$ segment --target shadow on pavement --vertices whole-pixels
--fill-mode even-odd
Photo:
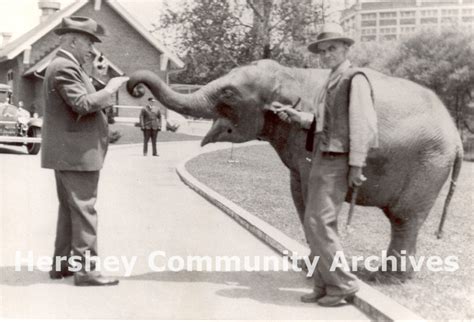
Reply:
[[[203,272],[191,271],[171,272],[167,271],[165,272],[153,272],[127,277],[118,278],[123,282],[143,281],[181,283],[206,283],[219,284],[224,287],[215,292],[219,296],[235,299],[242,298],[251,299],[263,303],[273,304],[282,306],[303,307],[307,307],[312,304],[301,303],[299,299],[301,295],[311,292],[312,284],[311,279],[306,279],[302,273],[291,272]],[[24,287],[37,284],[70,284],[71,278],[59,280],[51,280],[47,272],[37,270],[29,271],[27,266],[22,266],[20,271],[15,271],[15,266],[8,266],[4,267],[0,267],[0,285],[19,287]],[[171,285],[166,285],[162,284],[155,287],[174,287]],[[117,287],[118,291],[121,286],[122,284]]]
[[[216,292],[217,295],[229,298],[249,298],[264,303],[269,303],[278,305],[297,306],[305,306],[309,305],[299,301],[300,296],[310,292],[312,287],[312,280],[306,279],[303,274],[294,272],[206,272],[189,271],[172,272],[167,271],[165,272],[152,272],[120,279],[122,280],[133,281],[140,280],[162,282],[209,283],[225,285],[229,287],[221,289]],[[308,291],[301,291],[305,289]]]
[[[49,277],[48,272],[44,272],[39,270],[34,269],[33,271],[28,271],[28,266],[21,266],[21,271],[15,271],[15,266],[7,266],[3,267],[0,267],[0,285],[15,286],[29,286],[35,284],[44,284],[61,283],[62,280],[51,280]]]
[[[24,155],[22,154],[28,155],[28,152],[27,154],[26,150],[24,151],[20,150],[19,147],[13,148],[15,147],[1,146],[0,144],[0,154],[13,154]]]

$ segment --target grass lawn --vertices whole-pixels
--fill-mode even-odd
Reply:
[[[459,269],[454,272],[439,271],[435,272],[429,271],[424,264],[422,270],[413,279],[401,284],[386,285],[374,282],[367,282],[377,289],[427,319],[474,319],[474,279],[473,272],[474,263],[472,250],[474,226],[473,206],[474,188],[473,181],[474,163],[464,162],[456,192],[453,197],[444,231],[444,237],[439,241],[434,235],[439,223],[442,207],[447,190],[446,185],[419,234],[417,257],[439,256],[444,259],[451,255],[457,256]],[[289,236],[305,244],[304,235],[291,198],[289,184],[289,171],[281,162],[275,152],[270,146],[262,145],[234,149],[234,157],[239,163],[227,163],[231,150],[224,150],[201,155],[189,162],[186,167],[190,173],[219,193],[276,227]],[[352,222],[354,231],[350,235],[342,236],[346,256],[360,255],[366,257],[372,255],[381,256],[381,251],[387,248],[389,241],[390,227],[388,221],[378,209],[361,207],[357,207]],[[340,226],[346,221],[348,209],[347,203],[342,211],[339,222]],[[359,277],[365,281],[364,274],[358,273]]]
[[[124,144],[143,143],[143,136],[142,132],[139,127],[134,127],[133,125],[119,124],[111,124],[108,128],[112,131],[119,131],[121,135],[120,139],[116,142],[111,144],[117,145]],[[185,134],[181,133],[167,132],[160,131],[158,135],[157,142],[179,141],[200,140],[203,137]]]

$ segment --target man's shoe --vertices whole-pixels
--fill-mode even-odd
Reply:
[[[298,259],[297,260],[297,267],[301,269],[305,272],[308,272],[308,268],[304,259],[305,258],[300,258]]]
[[[75,275],[74,274],[74,272],[67,270],[69,269],[65,269],[60,271],[53,270],[49,271],[49,274],[50,278],[54,280],[61,279]]]
[[[154,154],[152,155],[158,157],[160,155],[156,153],[157,154]]]
[[[77,286],[111,286],[119,284],[119,280],[114,278],[103,276],[100,274],[76,274],[74,280],[74,284]]]
[[[315,303],[320,299],[326,296],[326,294],[324,290],[320,289],[316,289],[311,292],[311,293],[303,295],[300,298],[301,302],[306,303]]]
[[[329,307],[336,306],[340,304],[345,300],[347,303],[351,303],[354,299],[355,293],[354,293],[347,295],[335,296],[327,295],[319,299],[317,302],[320,306]]]

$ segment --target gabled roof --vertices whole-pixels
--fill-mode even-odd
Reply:
[[[56,54],[59,49],[59,47],[52,51],[42,59],[35,64],[26,71],[24,72],[23,76],[27,76],[42,73],[49,65],[49,64],[56,55]]]
[[[89,2],[89,0],[76,0],[75,2],[61,10],[53,14],[37,26],[13,41],[9,43],[4,47],[0,49],[0,61],[11,60],[33,45],[37,41],[46,34],[51,31],[60,24],[63,18],[72,15]],[[143,26],[115,0],[108,0],[107,2],[114,11],[126,21],[141,35],[154,47],[173,63],[176,68],[183,68],[185,63],[170,51],[154,36]]]
[[[52,51],[42,59],[23,73],[23,76],[38,75],[42,74],[46,69],[49,65],[52,60],[56,55],[57,51],[61,48],[58,47]],[[108,66],[114,70],[118,75],[123,76],[124,72],[116,65],[105,57]],[[100,55],[100,53],[95,47],[94,50],[96,54],[96,55]]]
[[[61,10],[60,10],[53,14],[40,24],[18,38],[7,44],[2,48],[0,50],[0,61],[9,60],[14,58],[30,47],[33,44],[46,34],[52,30],[61,23],[62,19],[73,14],[89,2],[86,0],[78,0],[70,5]]]

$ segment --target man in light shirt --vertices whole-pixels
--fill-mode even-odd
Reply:
[[[331,72],[323,89],[315,102],[316,113],[297,111],[290,106],[274,102],[272,108],[282,120],[299,123],[302,128],[309,129],[308,138],[309,144],[313,149],[312,165],[310,174],[308,192],[304,218],[304,229],[311,251],[311,256],[319,256],[319,261],[314,276],[314,291],[301,297],[302,302],[316,302],[323,306],[335,306],[346,300],[350,300],[359,289],[356,276],[338,267],[335,271],[329,271],[336,254],[342,252],[342,248],[337,231],[337,217],[349,188],[361,185],[364,179],[363,170],[369,150],[378,146],[377,121],[372,99],[371,86],[363,71],[353,68],[347,58],[349,47],[354,43],[353,39],[344,36],[341,26],[331,23],[323,25],[322,31],[317,37],[317,41],[309,45],[308,50],[319,55],[322,62]]]

